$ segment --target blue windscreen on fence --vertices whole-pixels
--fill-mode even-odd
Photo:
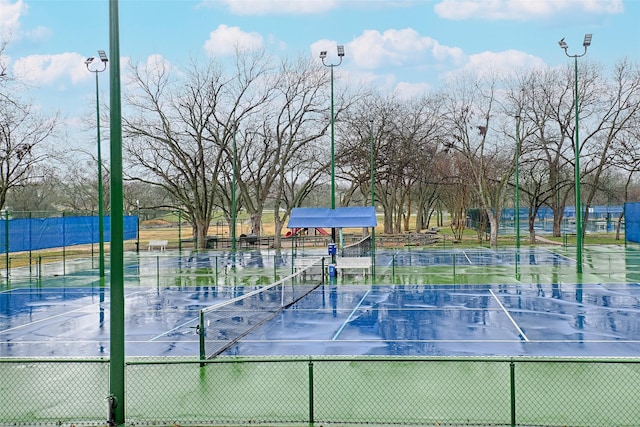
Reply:
[[[629,242],[640,243],[640,202],[634,202],[632,203],[625,203],[624,207],[625,219],[625,239]]]
[[[8,242],[9,252],[15,252],[53,248],[95,243],[99,242],[98,216],[70,216],[68,217],[42,218],[12,219],[0,221],[0,252],[6,253],[7,243],[7,224],[8,226]],[[124,240],[136,239],[137,235],[137,216],[124,216]],[[110,242],[110,217],[104,217],[104,242]]]

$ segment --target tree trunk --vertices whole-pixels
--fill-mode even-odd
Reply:
[[[193,235],[196,240],[197,249],[206,249],[207,245],[207,238],[209,226],[210,221],[205,219],[195,219],[193,226]]]
[[[274,223],[275,231],[273,248],[278,249],[282,248],[282,230],[284,225],[284,221],[281,220],[280,215],[279,215],[277,210],[276,209],[274,216]]]
[[[251,234],[256,234],[254,235],[260,236],[261,234],[261,230],[262,212],[257,212],[251,215]]]
[[[500,212],[493,213],[490,209],[485,209],[490,223],[490,246],[495,249],[498,245],[498,232]]]
[[[530,237],[530,244],[533,245],[536,243],[536,236],[534,224],[535,224],[535,215],[530,215],[528,219],[528,225]]]

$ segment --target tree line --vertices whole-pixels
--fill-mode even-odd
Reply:
[[[575,203],[575,82],[573,66],[557,68],[511,70],[500,74],[458,74],[443,81],[442,88],[408,98],[385,93],[352,80],[346,72],[336,71],[334,97],[336,206],[371,205],[373,192],[376,208],[382,214],[385,234],[423,230],[444,211],[450,214],[452,231],[461,237],[469,207],[484,209],[491,225],[490,244],[496,246],[502,207],[514,207],[515,173],[518,164],[520,205],[528,209],[530,239],[536,239],[533,223],[538,209],[546,205],[554,211],[554,235],[559,236],[564,208]],[[329,70],[314,58],[278,58],[266,52],[238,51],[233,58],[196,60],[181,69],[157,57],[131,66],[123,79],[123,140],[125,209],[177,209],[192,226],[194,236],[203,246],[214,214],[222,212],[231,224],[233,206],[249,214],[252,230],[260,235],[264,210],[273,211],[277,247],[292,208],[303,206],[329,206],[331,169],[331,107]],[[0,210],[97,210],[95,123],[88,105],[84,133],[70,142],[58,114],[42,112],[22,96],[20,79],[7,74],[0,78]],[[583,192],[584,222],[588,221],[588,206],[600,203],[621,203],[639,198],[635,174],[640,166],[637,143],[640,130],[640,67],[625,59],[607,67],[584,59],[579,65],[578,88],[580,179]],[[109,212],[109,166],[103,159],[105,213]],[[108,145],[108,108],[102,108],[103,147]]]

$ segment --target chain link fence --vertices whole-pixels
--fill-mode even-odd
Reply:
[[[104,359],[66,359],[30,360],[0,359],[0,426],[11,426],[47,424],[56,425],[105,425],[107,405],[105,398],[109,393],[109,361]]]
[[[125,409],[126,425],[321,425],[332,424],[363,425],[540,426],[636,426],[640,424],[640,406],[637,401],[640,384],[640,359],[522,358],[410,358],[367,357],[249,358],[222,357],[210,361],[165,359],[128,359],[125,369],[126,398]],[[103,359],[63,360],[18,360],[2,359],[0,363],[0,425],[105,425],[107,418],[108,375],[109,363]]]

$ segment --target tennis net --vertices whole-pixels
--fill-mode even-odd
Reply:
[[[353,244],[346,246],[342,249],[342,256],[349,257],[353,257],[366,256],[371,255],[372,241],[371,235],[368,235],[359,241]]]
[[[254,290],[224,302],[200,310],[198,331],[200,343],[200,359],[205,360],[214,358],[233,346],[244,337],[275,317],[286,308],[294,304],[314,290],[322,284],[322,272],[323,258],[318,258],[316,262],[312,263],[292,274],[271,284]],[[310,280],[311,277],[318,277],[318,280]]]

